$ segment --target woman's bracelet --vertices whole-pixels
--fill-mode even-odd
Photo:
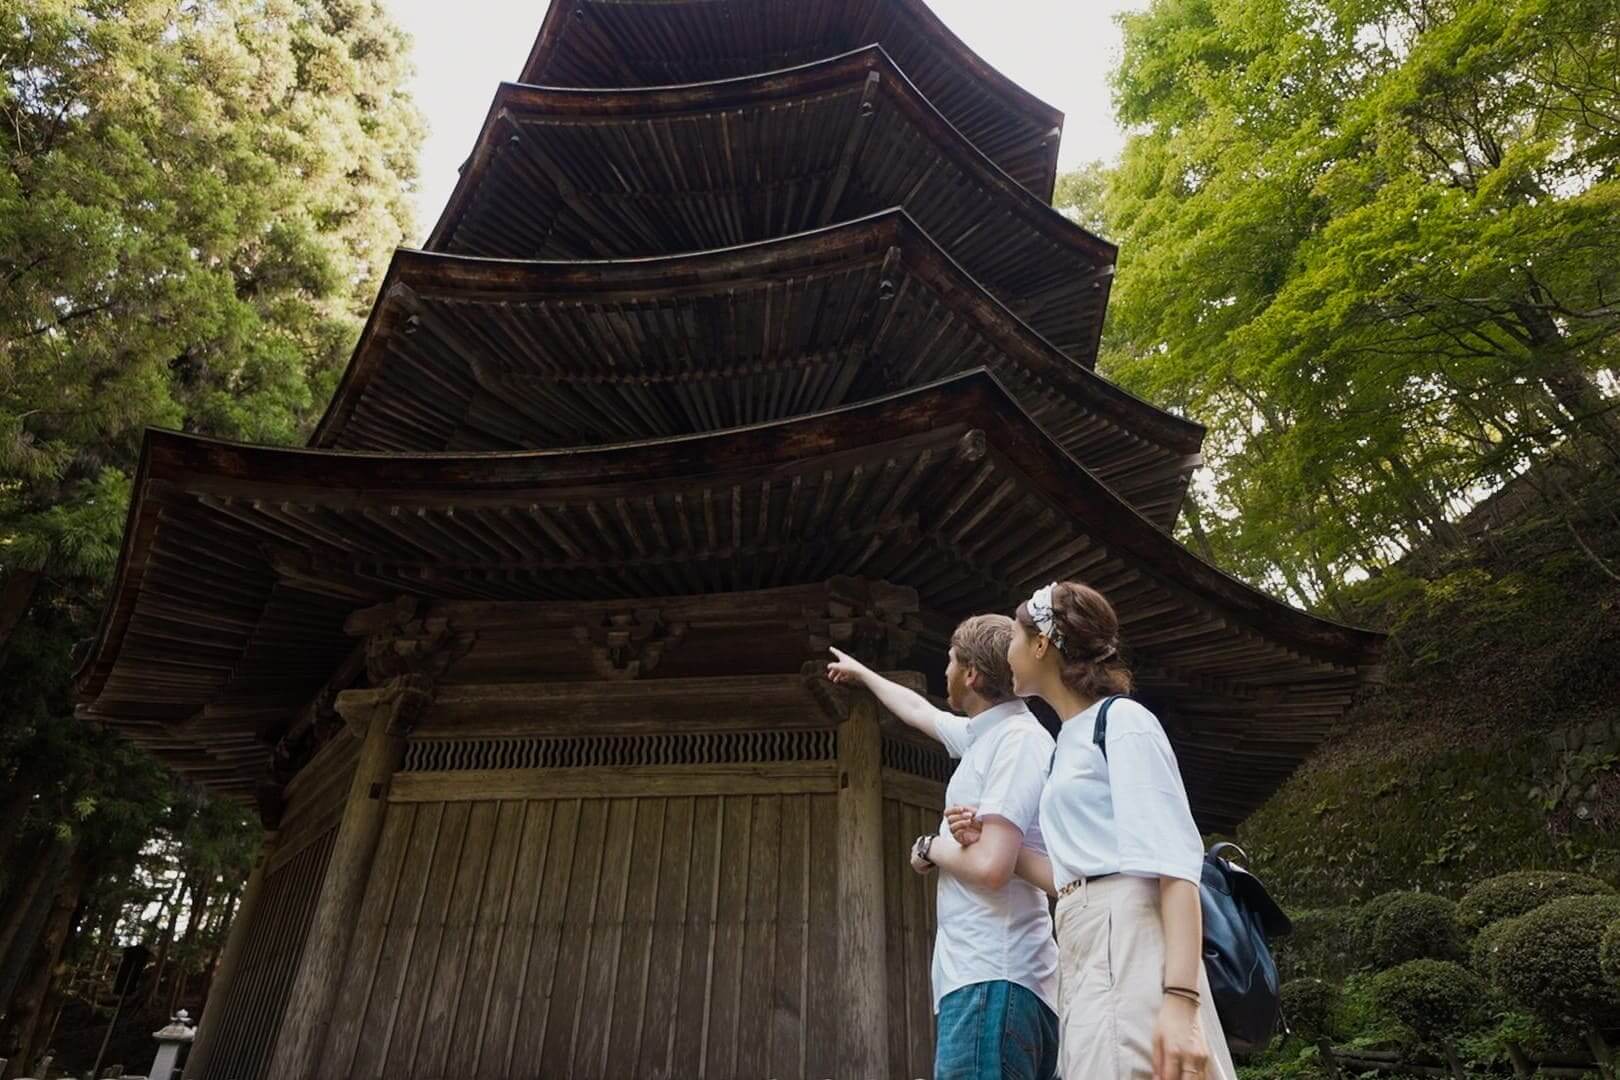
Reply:
[[[1201,1003],[1201,995],[1198,990],[1192,988],[1176,986],[1167,986],[1162,989],[1165,994],[1180,997],[1197,1005]]]

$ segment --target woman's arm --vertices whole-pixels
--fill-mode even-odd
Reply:
[[[1020,845],[1017,852],[1014,868],[1016,875],[1041,889],[1050,896],[1057,895],[1049,858],[1029,848]],[[978,820],[976,808],[963,806],[952,806],[945,811],[946,822],[958,848],[967,849],[978,843],[984,831],[985,823]]]
[[[1206,1039],[1199,1024],[1200,976],[1202,965],[1202,926],[1198,884],[1183,879],[1160,877],[1160,912],[1165,942],[1164,979],[1165,993],[1155,1028],[1153,1040],[1154,1080],[1181,1080],[1185,1075],[1202,1075],[1209,1055]]]
[[[1053,897],[1057,895],[1052,868],[1049,858],[1029,848],[1020,848],[1016,868],[1018,876],[1039,888],[1046,894]]]

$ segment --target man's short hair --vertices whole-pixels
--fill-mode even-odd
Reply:
[[[976,692],[990,701],[999,702],[1012,697],[1012,674],[1008,661],[1008,652],[1015,626],[1011,618],[997,613],[971,616],[959,624],[953,633],[950,644],[960,665],[972,668],[979,673],[982,681]]]

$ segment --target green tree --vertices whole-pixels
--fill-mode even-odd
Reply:
[[[422,123],[407,93],[408,42],[375,0],[0,0],[0,408],[0,908],[9,914],[0,943],[0,1003],[21,1068],[50,978],[65,943],[48,933],[83,900],[101,905],[155,834],[169,829],[187,850],[174,869],[197,913],[232,896],[220,852],[234,858],[243,827],[235,809],[193,813],[199,824],[181,828],[171,819],[192,797],[135,750],[72,716],[73,645],[92,635],[117,552],[143,429],[150,424],[275,444],[301,441],[331,393],[392,250],[413,233],[410,208]],[[202,923],[174,927],[176,959],[201,951]]]
[[[1109,180],[1102,213],[1122,251],[1103,368],[1135,390],[1205,421],[1214,483],[1197,491],[1187,524],[1194,541],[1239,573],[1315,603],[1356,570],[1377,569],[1408,551],[1456,545],[1455,516],[1466,503],[1578,434],[1593,470],[1620,461],[1620,414],[1612,387],[1620,322],[1620,9],[1607,0],[1159,0],[1124,19],[1125,54],[1115,82],[1119,118],[1135,131]]]

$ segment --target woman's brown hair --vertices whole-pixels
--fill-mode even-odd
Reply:
[[[1052,611],[1055,627],[1053,642],[1062,662],[1061,680],[1069,690],[1086,697],[1098,698],[1131,692],[1134,684],[1131,672],[1121,653],[1118,616],[1109,601],[1097,590],[1077,582],[1060,582],[1052,590]],[[1042,632],[1029,612],[1027,603],[1017,607],[1016,620],[1026,630],[1036,635]]]

